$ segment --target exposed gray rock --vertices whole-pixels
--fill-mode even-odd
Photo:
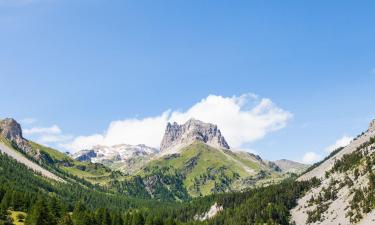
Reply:
[[[97,156],[96,152],[93,150],[83,150],[78,153],[79,154],[74,154],[73,157],[74,158],[79,161],[86,162],[91,162],[91,159]]]
[[[373,120],[372,120],[369,126],[369,130],[370,132],[375,131],[375,119]]]
[[[208,123],[203,122],[195,119],[189,119],[184,125],[180,125],[175,122],[172,124],[168,122],[165,132],[165,134],[162,140],[160,148],[161,152],[166,152],[172,150],[176,150],[188,145],[196,141],[201,141],[213,147],[218,148],[230,149],[230,148],[225,139],[216,125]]]
[[[20,124],[15,120],[11,118],[7,118],[5,119],[0,121],[0,134],[18,147],[18,148],[26,153],[28,153],[32,152],[32,148],[31,147],[28,143],[23,137],[22,134],[22,130]]]
[[[273,170],[277,172],[282,172],[281,168],[274,162],[270,161],[269,160],[268,165],[272,170]]]

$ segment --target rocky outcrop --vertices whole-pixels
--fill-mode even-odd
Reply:
[[[11,118],[6,118],[8,119],[1,120],[0,123],[0,134],[5,138],[11,142],[18,147],[18,148],[26,153],[28,153],[32,152],[32,148],[31,147],[28,143],[23,137],[22,134],[22,130],[20,124],[15,120]]]
[[[72,157],[79,161],[84,162],[91,162],[91,159],[96,157],[97,155],[95,151],[93,150],[83,150],[81,151],[80,151],[76,154],[72,155]]]
[[[205,214],[199,215],[195,215],[194,218],[196,220],[204,221],[210,219],[214,217],[220,212],[224,210],[223,206],[221,206],[216,202],[212,205],[208,212],[203,213]]]
[[[179,149],[188,145],[196,141],[200,141],[205,143],[213,147],[217,148],[230,149],[228,144],[218,128],[217,125],[212,124],[203,122],[195,119],[189,119],[184,125],[180,125],[175,122],[173,124],[169,123],[167,125],[164,136],[162,140],[160,148],[161,152],[174,152]]]

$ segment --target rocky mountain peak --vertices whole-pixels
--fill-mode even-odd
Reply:
[[[230,149],[230,148],[225,139],[216,125],[209,123],[205,123],[201,121],[192,118],[188,120],[185,124],[180,125],[175,122],[173,124],[169,123],[167,125],[164,136],[162,140],[160,148],[162,152],[179,149],[192,143],[195,141],[201,141],[213,147],[218,148]]]
[[[22,130],[20,124],[15,120],[11,118],[7,118],[5,119],[0,121],[0,131],[1,135],[11,141],[15,141],[15,142],[20,139],[22,139]]]
[[[22,133],[21,125],[15,120],[12,118],[7,118],[5,119],[0,121],[0,135],[12,142],[20,149],[27,153],[31,151],[33,151],[32,150],[27,141],[23,138]]]

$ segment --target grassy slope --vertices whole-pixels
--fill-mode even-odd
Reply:
[[[53,160],[54,162],[58,164],[60,169],[78,177],[83,178],[93,183],[104,184],[109,181],[110,170],[102,165],[88,162],[81,162],[73,159],[67,155],[57,150],[47,147],[41,145],[34,142],[30,141],[31,148],[38,149],[44,153],[49,155]]]
[[[266,167],[254,159],[249,156],[245,156],[231,151],[225,151],[213,148],[201,142],[197,142],[181,150],[181,154],[174,157],[168,156],[152,161],[142,170],[141,175],[147,173],[148,169],[151,170],[155,167],[170,167],[175,169],[185,175],[184,185],[192,196],[205,195],[212,193],[212,189],[215,187],[215,183],[217,184],[223,181],[230,183],[243,178],[248,178],[254,176],[261,170],[266,169]],[[197,178],[204,181],[199,183],[199,192],[194,186]],[[204,180],[204,177],[209,176],[210,178]]]
[[[86,162],[80,162],[71,158],[67,155],[56,150],[36,143],[31,141],[29,141],[30,146],[36,151],[37,150],[44,154],[48,156],[52,159],[54,164],[64,171],[80,178],[84,178],[92,183],[105,184],[110,180],[109,176],[110,174],[110,170],[102,165]],[[6,139],[0,136],[0,141],[9,147],[14,149],[11,143]]]

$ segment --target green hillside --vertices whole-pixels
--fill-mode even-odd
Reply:
[[[179,154],[168,155],[152,161],[143,168],[138,174],[142,176],[146,176],[151,174],[160,169],[168,170],[183,175],[183,183],[189,194],[194,197],[214,193],[226,192],[233,190],[239,190],[256,184],[261,180],[266,180],[270,178],[276,178],[281,176],[281,174],[272,169],[264,162],[253,155],[248,153],[238,153],[227,150],[216,149],[201,142],[196,142],[182,149]]]

